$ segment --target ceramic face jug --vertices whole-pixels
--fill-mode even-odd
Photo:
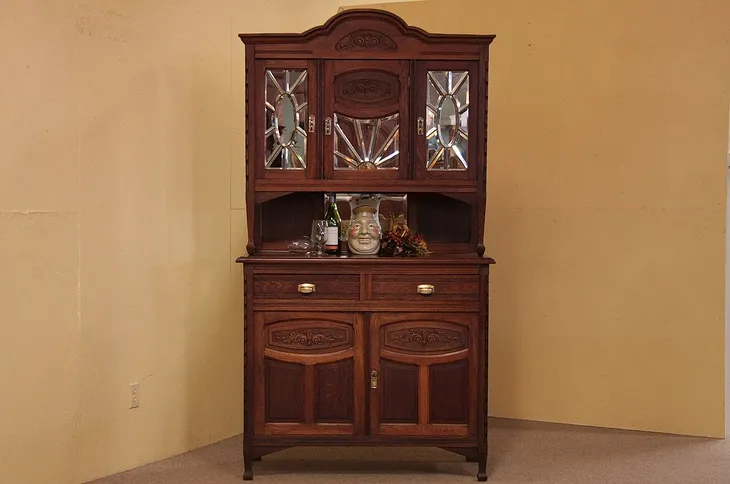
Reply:
[[[379,221],[379,211],[380,197],[376,196],[370,197],[352,197],[350,201],[351,214],[351,218],[348,231],[348,245],[351,252],[356,255],[377,255],[380,249],[381,233],[381,227]]]

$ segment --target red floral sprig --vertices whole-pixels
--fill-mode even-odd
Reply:
[[[428,249],[427,244],[423,235],[414,230],[409,228],[403,216],[391,216],[389,229],[384,232],[381,238],[381,247],[380,254],[384,256],[397,256],[412,257],[425,256],[431,253]]]

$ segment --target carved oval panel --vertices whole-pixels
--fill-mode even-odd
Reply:
[[[387,35],[381,32],[373,30],[362,29],[353,32],[345,36],[336,43],[335,48],[338,51],[361,51],[365,50],[392,51],[397,51],[398,47],[395,41]]]
[[[346,72],[335,77],[334,85],[335,91],[335,100],[336,104],[355,105],[391,105],[395,110],[400,96],[400,85],[398,76],[392,73],[376,70],[360,70]]]
[[[345,349],[352,346],[352,329],[349,325],[335,324],[313,324],[300,323],[295,325],[286,323],[274,324],[267,328],[267,347],[274,349],[291,352],[303,352],[312,353],[327,352]]]
[[[446,352],[460,350],[466,348],[468,344],[468,331],[466,327],[454,325],[425,326],[419,326],[412,323],[388,325],[384,330],[384,339],[383,346],[392,350],[423,353]]]

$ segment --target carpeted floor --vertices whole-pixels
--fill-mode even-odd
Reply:
[[[491,419],[490,427],[488,470],[489,482],[495,484],[539,483],[544,484],[710,484],[730,484],[730,440],[698,438],[573,426]],[[277,484],[355,484],[476,483],[477,464],[464,462],[463,457],[438,449],[367,448],[294,448],[264,457],[261,462],[254,463],[254,482]],[[181,455],[99,480],[92,484],[242,484],[241,436]]]

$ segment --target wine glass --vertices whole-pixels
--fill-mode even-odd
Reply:
[[[317,255],[322,255],[323,251],[322,250],[323,245],[326,239],[326,234],[327,224],[325,220],[313,220],[312,224],[311,233],[310,239],[313,245],[313,251],[310,251],[310,254]]]

